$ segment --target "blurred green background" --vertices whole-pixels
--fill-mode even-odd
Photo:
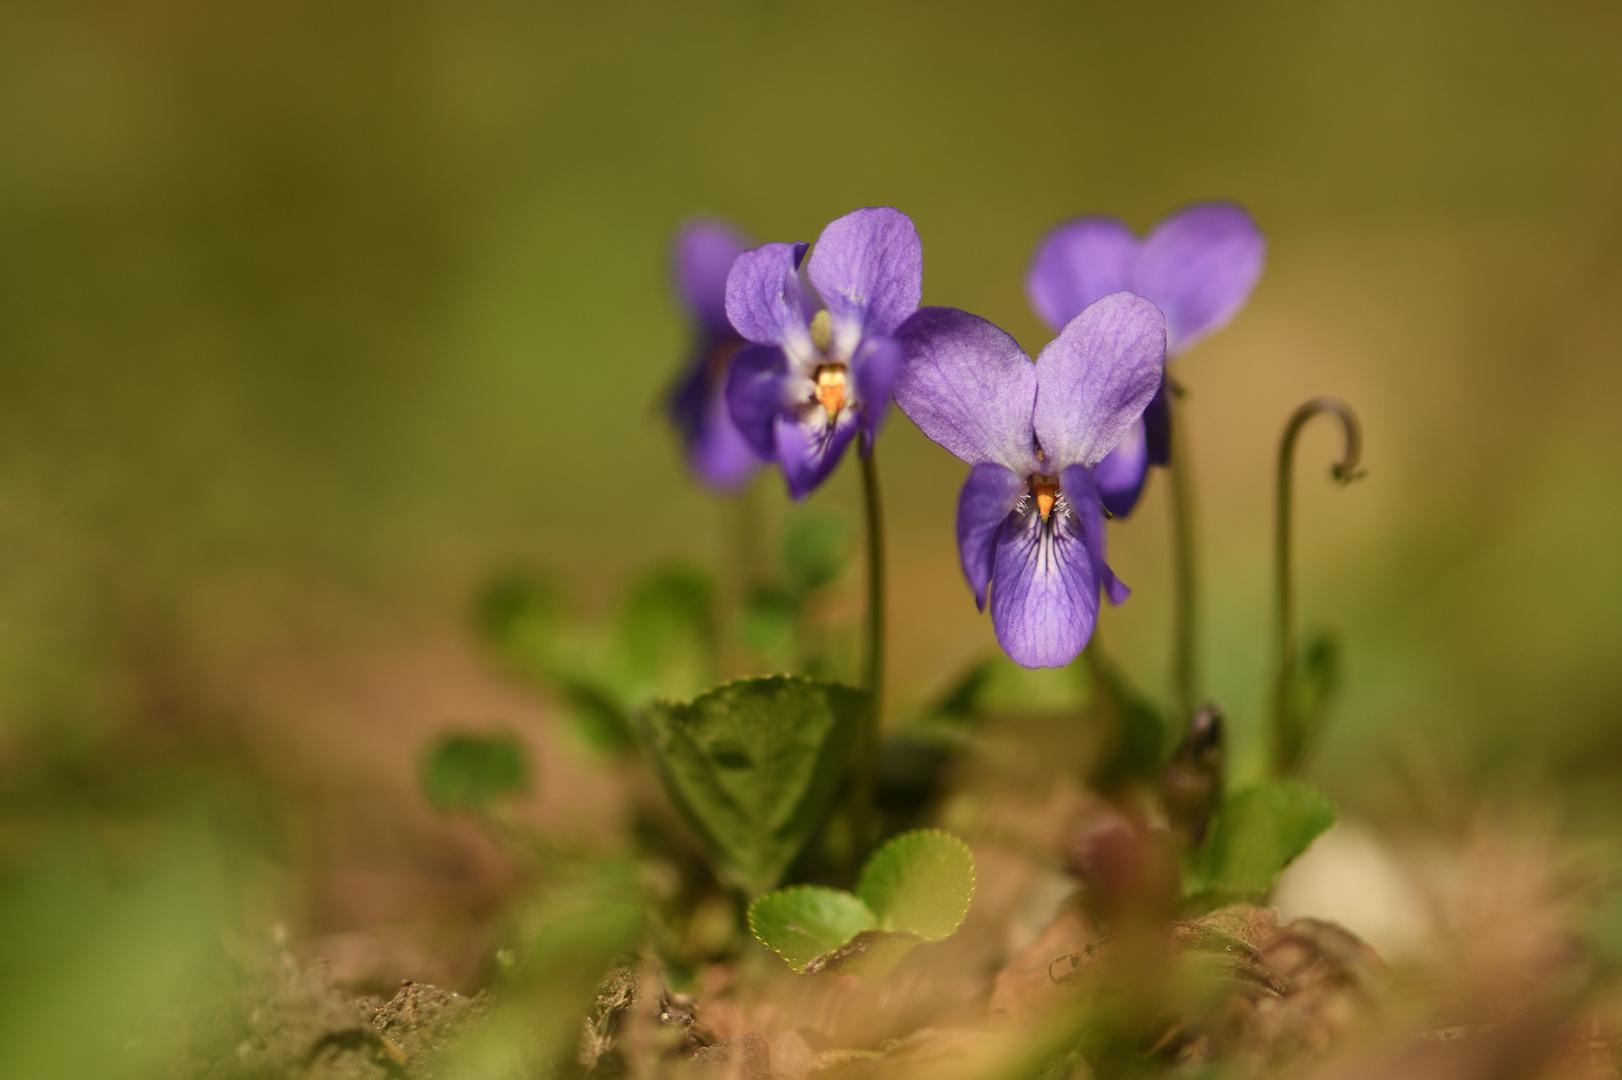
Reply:
[[[259,727],[323,738],[360,718],[263,689],[300,683],[310,657],[342,669],[347,641],[372,635],[413,657],[464,637],[469,598],[492,569],[526,559],[559,566],[588,606],[605,607],[633,566],[672,555],[722,560],[728,511],[686,479],[656,405],[686,342],[667,279],[667,240],[697,210],[727,215],[760,239],[813,239],[824,222],[858,205],[895,204],[914,216],[926,248],[925,301],[983,313],[1036,350],[1044,338],[1021,293],[1023,263],[1044,228],[1077,212],[1113,212],[1141,229],[1193,198],[1232,197],[1253,208],[1272,245],[1262,284],[1236,324],[1183,359],[1202,522],[1206,686],[1232,708],[1242,760],[1255,760],[1267,670],[1271,455],[1287,411],[1305,395],[1336,392],[1362,410],[1368,479],[1343,491],[1326,482],[1332,432],[1313,428],[1302,446],[1299,546],[1303,624],[1335,627],[1345,648],[1346,688],[1314,773],[1353,796],[1405,759],[1462,779],[1614,776],[1622,761],[1622,370],[1622,9],[1603,3],[928,4],[569,4],[162,1],[138,3],[7,3],[0,11],[0,708],[9,744],[86,746],[135,724],[195,742]],[[920,700],[993,641],[958,574],[951,521],[963,467],[895,415],[880,450],[892,527],[895,705]],[[1132,521],[1112,526],[1113,561],[1136,595],[1102,622],[1103,640],[1147,690],[1165,690],[1168,584],[1163,482]],[[849,467],[815,500],[855,515]]]

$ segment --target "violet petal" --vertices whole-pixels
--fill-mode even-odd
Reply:
[[[862,342],[853,365],[853,377],[861,409],[859,417],[865,435],[869,438],[876,436],[887,414],[892,392],[901,368],[902,349],[899,341],[891,337],[869,337]]]
[[[1146,408],[1143,417],[1145,426],[1148,460],[1153,465],[1165,466],[1170,462],[1171,412],[1167,387],[1163,377],[1161,386]]]
[[[1038,244],[1026,274],[1026,294],[1039,317],[1056,333],[1097,299],[1130,288],[1138,241],[1130,228],[1119,220],[1104,216],[1087,216],[1064,222],[1050,231]]]
[[[769,460],[776,458],[776,444],[773,425],[784,404],[783,382],[786,372],[786,359],[781,348],[756,344],[741,350],[731,359],[726,376],[725,397],[729,413],[738,431],[760,457]]]
[[[921,299],[922,261],[921,242],[911,218],[892,207],[858,209],[828,224],[819,237],[807,267],[809,279],[829,310],[834,336],[834,352],[839,358],[850,358],[862,336],[869,334],[890,336],[917,309]]]
[[[1237,204],[1223,202],[1195,204],[1165,219],[1144,240],[1138,258],[1132,289],[1155,303],[1166,315],[1169,354],[1176,355],[1229,322],[1244,305],[1262,271],[1265,258],[1265,239],[1250,214]]]
[[[988,588],[992,578],[997,540],[1004,522],[1027,492],[1026,480],[1000,464],[986,463],[973,467],[960,493],[956,525],[962,570],[974,592],[978,610],[985,609]]]
[[[726,315],[726,296],[728,275],[736,258],[751,246],[744,236],[728,224],[717,219],[703,218],[691,221],[682,227],[673,244],[675,282],[685,308],[694,321],[711,336],[731,336],[735,333]]]
[[[774,424],[777,458],[782,468],[790,495],[796,500],[802,499],[822,483],[837,465],[846,447],[858,431],[858,425],[850,410],[842,410],[835,424],[830,428],[821,409],[815,409],[802,419],[787,413],[780,413]]]
[[[1147,480],[1149,460],[1144,424],[1141,419],[1130,427],[1121,440],[1095,467],[1093,475],[1103,506],[1114,516],[1125,517],[1134,509]]]
[[[1097,575],[1081,534],[1081,521],[1073,514],[1055,512],[1044,522],[1033,500],[1024,513],[1007,519],[997,540],[990,607],[998,642],[1013,662],[1025,667],[1058,667],[1069,663],[1084,648],[1096,624],[1099,600]]]
[[[1156,306],[1140,296],[1123,292],[1099,300],[1070,322],[1036,359],[1038,390],[1034,413],[1035,435],[1045,454],[1045,472],[1073,464],[1096,465],[1121,439],[1143,411],[1160,384],[1165,351],[1164,319]]]
[[[720,386],[713,386],[688,442],[688,460],[695,474],[709,487],[720,492],[730,492],[739,489],[763,461],[733,422]]]
[[[802,307],[798,267],[808,246],[803,243],[771,243],[738,256],[728,277],[725,304],[727,318],[739,334],[756,345],[780,345],[796,356],[811,352],[811,342]]]
[[[1038,470],[1034,452],[1032,418],[1036,397],[1037,369],[1012,337],[988,321],[954,308],[924,307],[904,323],[897,335],[903,349],[901,369],[893,390],[897,406],[931,439],[972,466],[993,461],[1025,476]]]
[[[1131,590],[1115,576],[1106,561],[1106,527],[1100,504],[1100,494],[1095,486],[1093,474],[1084,466],[1077,465],[1066,468],[1061,475],[1061,490],[1081,525],[1081,533],[1095,577],[1112,604],[1118,606],[1130,596]]]

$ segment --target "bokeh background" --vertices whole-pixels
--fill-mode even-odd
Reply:
[[[967,307],[1041,347],[1020,281],[1032,244],[1057,219],[1110,212],[1141,228],[1195,198],[1231,197],[1253,209],[1271,243],[1262,283],[1236,323],[1180,360],[1199,490],[1205,687],[1231,710],[1239,772],[1256,767],[1268,666],[1272,456],[1283,420],[1302,397],[1334,392],[1362,412],[1368,477],[1345,490],[1327,482],[1334,431],[1313,427],[1302,444],[1298,505],[1301,621],[1339,634],[1345,687],[1309,772],[1358,812],[1378,816],[1405,786],[1527,794],[1580,830],[1606,822],[1622,756],[1622,9],[1599,1],[1060,4],[309,2],[19,3],[0,7],[0,757],[113,762],[135,746],[290,792],[311,817],[277,849],[333,869],[294,904],[333,953],[350,927],[411,920],[388,876],[409,862],[453,898],[491,862],[464,836],[427,832],[410,775],[422,739],[445,723],[502,721],[535,733],[547,771],[546,711],[480,660],[468,630],[471,598],[492,572],[519,562],[556,566],[586,611],[606,611],[634,567],[678,556],[725,568],[730,510],[688,480],[657,406],[688,334],[668,287],[667,242],[693,212],[724,214],[759,239],[812,239],[827,220],[861,205],[894,204],[914,217],[925,243],[925,303]],[[891,527],[893,712],[925,699],[994,640],[958,575],[951,520],[964,468],[895,415],[879,448]],[[1111,526],[1112,560],[1136,595],[1102,621],[1102,639],[1146,692],[1165,694],[1169,579],[1164,483],[1154,480],[1136,517]],[[547,774],[541,799],[560,820],[588,824],[612,793]],[[847,465],[814,503],[858,521],[854,470]],[[759,491],[774,521],[789,512],[773,477]]]

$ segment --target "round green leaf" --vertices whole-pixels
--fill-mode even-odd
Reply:
[[[794,887],[766,894],[756,899],[748,910],[749,925],[756,938],[781,956],[797,971],[803,972],[814,959],[839,949],[857,935],[875,925],[875,914],[857,897],[843,890],[810,885]]]
[[[902,834],[889,840],[871,856],[861,872],[857,894],[875,914],[878,928],[912,934],[926,941],[940,941],[955,932],[967,914],[976,885],[975,863],[967,846],[958,838],[940,829],[925,829]]]
[[[430,745],[423,758],[420,777],[424,792],[436,808],[445,813],[481,811],[496,801],[521,795],[530,788],[530,768],[526,747],[514,733],[497,731],[490,733],[453,733],[442,736]]]

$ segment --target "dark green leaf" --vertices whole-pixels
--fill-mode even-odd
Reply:
[[[758,587],[751,592],[744,605],[740,620],[739,635],[746,647],[758,653],[785,652],[792,644],[800,614],[799,603],[783,589]]]
[[[1130,782],[1152,781],[1159,776],[1164,759],[1165,725],[1155,709],[1131,684],[1119,667],[1103,654],[1096,642],[1085,650],[1083,658],[1092,686],[1092,696],[1087,719],[1102,731],[1099,755],[1089,778],[1090,785],[1101,792],[1111,792]]]
[[[714,667],[717,640],[716,589],[712,576],[703,570],[687,567],[674,567],[656,570],[638,582],[629,596],[620,623],[620,639],[629,675],[670,695],[689,692],[707,682]]]
[[[494,580],[480,597],[476,606],[475,618],[480,636],[505,665],[526,676],[541,677],[542,672],[553,665],[556,640],[565,623],[566,613],[561,593],[551,578],[537,571],[513,571]]]
[[[963,722],[982,715],[982,698],[993,673],[994,662],[992,658],[984,658],[970,665],[923,711],[926,718]]]
[[[877,929],[911,934],[924,941],[940,941],[957,931],[968,911],[976,885],[975,863],[967,845],[951,834],[939,829],[925,829],[902,834],[887,841],[869,859],[861,872],[856,893],[877,918]]]
[[[420,773],[422,787],[430,802],[442,812],[481,812],[497,802],[524,794],[530,788],[530,767],[526,748],[515,734],[500,731],[488,733],[452,733],[440,737],[430,745],[423,758]]]
[[[805,885],[764,894],[751,904],[748,914],[749,925],[756,938],[781,956],[797,971],[803,972],[818,957],[838,950],[858,934],[875,926],[876,920],[872,911],[855,895],[839,889]]]
[[[837,579],[849,560],[851,552],[850,530],[842,519],[823,516],[806,516],[796,520],[789,525],[783,544],[783,557],[790,591],[800,596],[830,584]]]
[[[1272,888],[1285,868],[1337,820],[1334,805],[1321,791],[1302,781],[1285,779],[1266,781],[1241,790],[1226,799],[1213,822],[1196,880],[1189,882],[1184,892],[1202,892],[1216,899],[1262,897]]]
[[[647,748],[670,797],[718,857],[725,875],[756,894],[772,886],[826,816],[834,801],[866,695],[851,688],[793,676],[772,676],[728,683],[688,703],[654,702],[638,713]]]

